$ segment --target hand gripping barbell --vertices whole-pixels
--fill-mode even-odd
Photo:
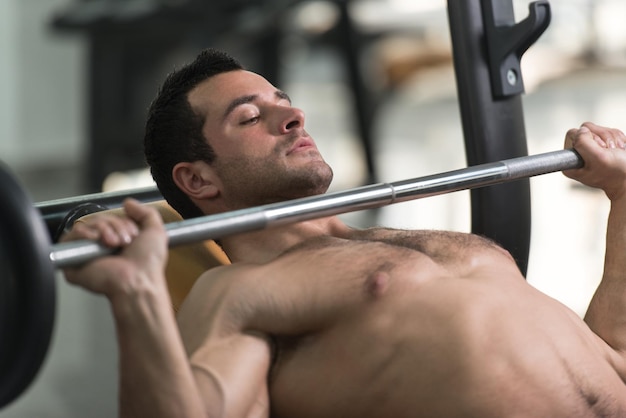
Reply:
[[[95,258],[111,254],[115,251],[92,241],[76,241],[51,245],[49,235],[39,212],[14,177],[0,166],[0,187],[5,197],[1,206],[0,257],[2,276],[0,280],[0,409],[16,398],[31,384],[38,371],[47,351],[52,331],[55,308],[55,269],[79,265]],[[322,217],[372,208],[462,190],[487,186],[558,171],[582,167],[583,161],[574,150],[561,150],[532,156],[520,157],[408,180],[370,185],[348,190],[249,208],[167,224],[166,229],[170,247]]]

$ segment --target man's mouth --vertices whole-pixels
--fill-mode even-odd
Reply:
[[[302,150],[308,149],[315,146],[314,142],[309,138],[303,137],[304,138],[299,138],[289,149],[287,153],[287,155]]]

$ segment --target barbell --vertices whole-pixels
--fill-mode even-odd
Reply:
[[[109,209],[121,207],[124,199],[131,197],[143,203],[164,200],[156,186],[149,186],[135,189],[106,192],[94,193],[78,196],[58,199],[37,203],[35,205],[47,227],[53,242],[56,242],[67,229],[72,226],[74,221],[87,214]]]
[[[20,395],[34,379],[45,357],[52,332],[55,312],[55,269],[80,265],[96,258],[112,254],[115,250],[92,241],[81,240],[51,245],[49,235],[41,215],[19,183],[7,170],[0,166],[0,190],[3,190],[4,202],[0,210],[0,259],[2,276],[0,280],[0,409]],[[583,159],[574,150],[561,150],[531,156],[519,157],[392,183],[380,183],[347,190],[254,207],[166,224],[166,230],[170,247],[288,224],[338,214],[380,207],[396,203],[463,190],[487,186],[558,171],[582,167]]]

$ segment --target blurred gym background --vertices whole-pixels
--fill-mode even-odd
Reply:
[[[0,159],[20,178],[35,202],[97,191],[141,186],[151,182],[143,168],[141,147],[144,113],[159,83],[170,70],[194,57],[205,46],[225,48],[250,68],[273,79],[307,115],[306,126],[336,173],[333,189],[353,188],[371,180],[394,181],[466,166],[453,68],[446,5],[444,0],[261,1],[247,0],[0,0]],[[626,130],[626,3],[619,0],[551,0],[552,25],[521,60],[526,90],[524,105],[529,152],[533,154],[561,148],[565,131],[588,120]],[[55,334],[47,359],[36,381],[23,396],[0,413],[1,417],[108,417],[116,415],[116,343],[106,300],[69,286],[60,278]],[[582,315],[602,272],[605,221],[608,207],[602,193],[576,185],[558,173],[531,179],[533,225],[528,281]],[[439,228],[470,231],[469,192],[459,193],[386,207],[374,215],[367,213],[345,215],[349,222],[362,226],[377,224],[403,228]],[[349,16],[358,65],[351,69],[341,24]],[[515,0],[516,19],[527,17],[529,0]],[[373,165],[367,166],[363,135],[371,137]],[[363,90],[355,89],[355,67]]]

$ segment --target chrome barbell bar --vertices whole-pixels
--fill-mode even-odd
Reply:
[[[245,232],[249,232],[323,217],[378,207],[463,190],[487,186],[559,171],[583,167],[584,161],[574,150],[560,150],[534,155],[514,158],[396,182],[374,184],[347,190],[275,203],[170,223],[166,227],[170,247],[208,240]],[[51,246],[50,259],[55,267],[62,268],[79,265],[99,257],[112,254],[115,250],[92,241],[80,240]]]

